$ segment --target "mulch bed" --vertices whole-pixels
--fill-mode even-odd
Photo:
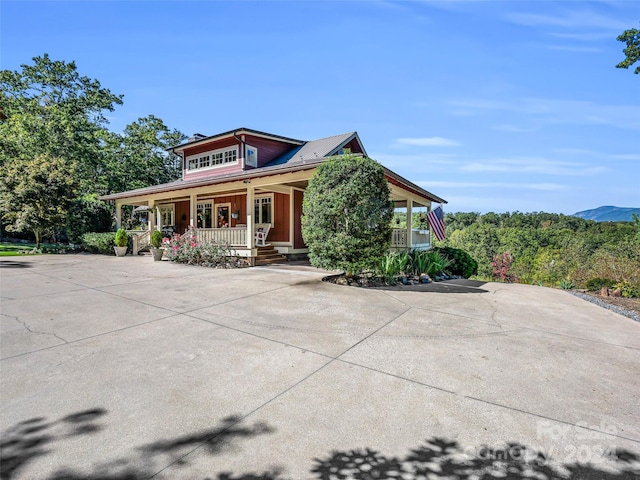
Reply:
[[[442,281],[463,278],[459,276],[439,276],[432,278],[427,275],[419,276],[411,276],[403,277],[394,283],[390,283],[381,278],[372,276],[347,276],[345,273],[326,276],[322,279],[323,281],[340,285],[371,288],[389,286],[406,286],[426,284]]]

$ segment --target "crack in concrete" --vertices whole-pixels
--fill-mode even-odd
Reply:
[[[63,338],[59,336],[54,332],[44,332],[33,329],[24,321],[20,320],[17,316],[9,316],[4,314],[2,315],[9,318],[13,318],[16,322],[20,324],[29,332],[38,335],[49,335],[54,337],[66,344],[70,343]]]

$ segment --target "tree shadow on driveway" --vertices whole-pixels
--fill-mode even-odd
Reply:
[[[588,459],[591,463],[560,463],[540,452],[518,443],[506,443],[500,449],[483,446],[465,449],[454,440],[433,436],[401,457],[388,456],[370,448],[336,451],[311,459],[313,465],[305,479],[330,480],[375,480],[388,479],[417,480],[422,479],[439,480],[532,480],[637,480],[640,476],[640,456],[630,451],[610,449],[603,457],[601,452]],[[199,448],[208,455],[219,455],[236,440],[275,432],[274,428],[259,422],[245,427],[240,416],[231,416],[221,420],[217,427],[171,439],[157,441],[133,449],[130,456],[96,466],[89,472],[80,472],[67,467],[42,478],[49,480],[149,480],[168,467],[177,467],[178,473],[173,472],[174,478],[195,478],[187,473],[181,476],[178,469],[188,467],[190,453]],[[101,431],[105,426],[98,423],[107,413],[106,409],[96,408],[66,416],[52,422],[41,416],[21,422],[4,432],[1,444],[0,469],[2,480],[10,480],[18,478],[27,465],[40,457],[53,454],[55,443],[82,435],[88,435]],[[247,472],[236,474],[227,471],[201,480],[301,480],[285,476],[282,467],[261,472]]]
[[[70,467],[59,470],[43,478],[50,480],[139,480],[152,478],[160,471],[170,466],[187,466],[187,455],[197,449],[201,449],[209,455],[219,454],[235,440],[266,434],[273,433],[274,429],[264,423],[256,422],[249,426],[242,425],[242,418],[238,416],[231,416],[222,419],[216,427],[171,439],[157,441],[134,448],[129,456],[94,466],[91,472],[77,471]],[[0,480],[11,480],[21,477],[23,471],[28,469],[29,464],[43,457],[54,454],[55,444],[80,435],[88,435],[102,431],[106,427],[97,422],[108,412],[101,407],[69,415],[57,420],[50,421],[43,417],[33,418],[19,423],[3,432],[0,444]]]

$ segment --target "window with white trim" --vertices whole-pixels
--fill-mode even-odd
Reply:
[[[197,203],[197,228],[213,228],[213,213],[212,215],[213,206],[212,202],[207,202],[203,203]]]
[[[273,215],[273,199],[272,195],[266,195],[262,196],[256,196],[254,200],[254,219],[255,217],[254,223],[272,223]]]
[[[163,205],[159,207],[159,211],[160,215],[161,223],[163,227],[168,226],[175,226],[174,213],[175,212],[173,203],[170,205]]]
[[[188,156],[186,160],[187,170],[191,171],[203,169],[214,168],[238,163],[238,150],[236,146],[207,152],[195,155]]]

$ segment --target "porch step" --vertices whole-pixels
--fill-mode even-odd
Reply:
[[[266,265],[276,263],[283,263],[287,262],[286,256],[278,253],[276,249],[271,246],[267,246],[263,247],[258,247],[257,256],[255,260],[255,266]]]

